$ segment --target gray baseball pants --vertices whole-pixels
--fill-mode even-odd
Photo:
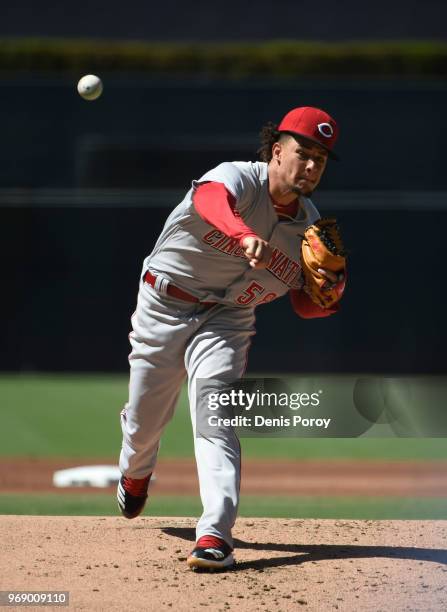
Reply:
[[[141,280],[136,311],[132,317],[132,331],[129,336],[132,349],[129,358],[130,368],[129,399],[120,415],[123,438],[119,464],[122,473],[132,478],[143,478],[154,470],[161,436],[165,427],[173,415],[183,381],[188,377],[188,389],[196,459],[203,513],[197,525],[196,538],[206,535],[218,536],[233,546],[231,531],[237,516],[240,484],[240,443],[232,428],[226,428],[224,436],[214,438],[196,437],[196,411],[197,405],[196,380],[222,377],[232,380],[240,379],[244,372],[251,339],[255,332],[254,309],[216,305],[208,308],[157,293],[150,285]]]

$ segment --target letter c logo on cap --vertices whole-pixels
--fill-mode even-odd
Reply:
[[[332,137],[334,133],[333,128],[329,123],[324,122],[317,125],[319,133],[326,138],[330,138]]]

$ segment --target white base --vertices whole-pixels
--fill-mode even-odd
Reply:
[[[121,477],[121,473],[118,466],[104,465],[86,466],[78,467],[56,471],[53,476],[53,485],[56,487],[96,487],[103,488],[116,485]]]

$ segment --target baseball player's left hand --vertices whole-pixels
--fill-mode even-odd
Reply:
[[[338,274],[332,271],[321,268],[318,268],[318,272],[327,279],[327,284],[323,287],[326,289],[333,289],[336,285],[344,280],[344,276],[343,272],[339,273]]]
[[[249,265],[254,268],[265,268],[269,262],[272,254],[272,250],[267,241],[255,236],[248,236],[242,240],[242,248],[244,249],[245,255],[249,261]]]
[[[326,282],[322,289],[325,292],[329,292],[335,290],[340,298],[344,292],[346,275],[342,272],[338,273],[322,268],[318,268],[318,272],[328,280]]]

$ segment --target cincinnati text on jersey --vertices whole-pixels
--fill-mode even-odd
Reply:
[[[301,273],[301,267],[300,263],[290,258],[276,246],[273,250],[271,259],[266,269],[270,272],[277,278],[289,287],[296,287]],[[211,230],[201,238],[202,240],[213,248],[225,254],[245,258],[244,250],[239,245],[239,240],[228,236],[217,230]]]

